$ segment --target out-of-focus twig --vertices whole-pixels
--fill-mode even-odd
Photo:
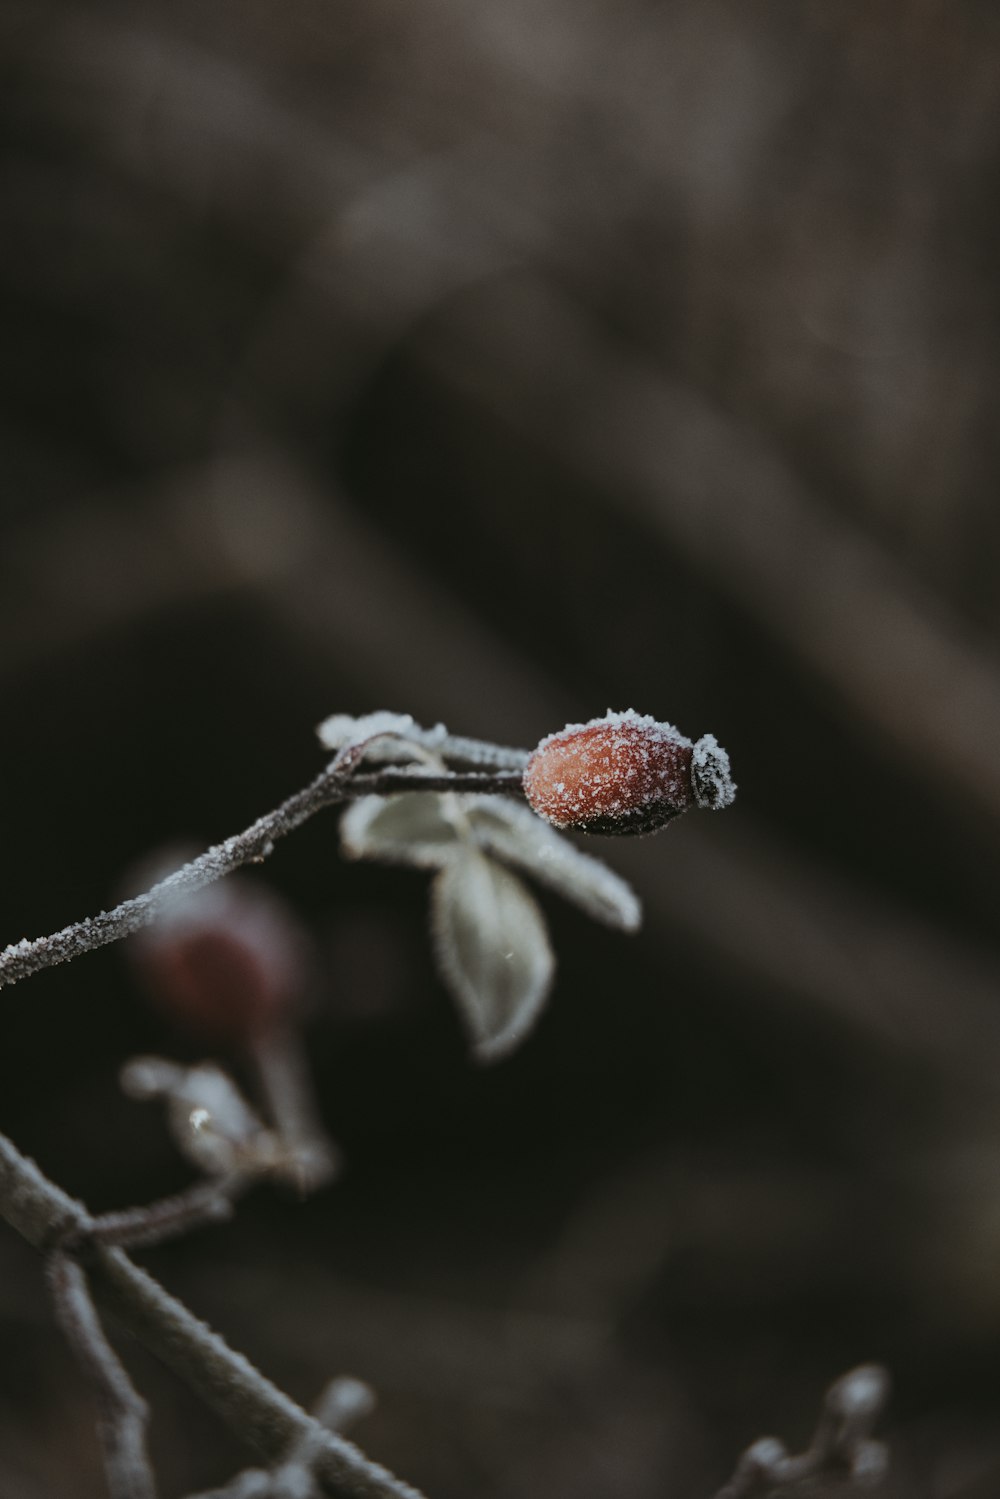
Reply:
[[[342,1433],[374,1408],[375,1398],[371,1389],[361,1381],[344,1375],[332,1380],[324,1392],[314,1411],[317,1428],[296,1440],[286,1458],[273,1469],[250,1468],[242,1471],[223,1487],[188,1497],[190,1499],[312,1499],[319,1494],[312,1469],[321,1452],[323,1431]]]
[[[47,1276],[57,1319],[98,1398],[99,1422],[110,1499],[155,1499],[156,1487],[145,1444],[147,1408],[104,1335],[81,1265],[60,1247],[49,1254]]]
[[[301,1191],[310,1191],[330,1180],[340,1168],[340,1154],[321,1124],[299,1032],[290,1026],[274,1026],[251,1034],[247,1043],[267,1112],[288,1155],[288,1175]]]
[[[419,1492],[370,1460],[357,1447],[325,1429],[140,1268],[121,1249],[96,1246],[87,1269],[102,1302],[141,1341],[219,1413],[237,1435],[271,1459],[280,1460],[298,1439],[315,1435],[320,1447],[313,1468],[322,1493],[341,1499],[420,1499]],[[87,1210],[44,1176],[6,1137],[0,1136],[0,1215],[35,1247],[60,1246],[70,1238],[84,1238],[95,1222]]]
[[[780,1489],[787,1489],[820,1476],[838,1477],[860,1483],[876,1482],[887,1470],[887,1451],[884,1444],[871,1438],[871,1430],[883,1409],[889,1390],[888,1374],[880,1365],[863,1365],[842,1376],[827,1391],[821,1416],[810,1446],[801,1455],[789,1455],[780,1439],[765,1437],[752,1444],[743,1455],[732,1478],[717,1494],[715,1499],[758,1499]]]
[[[249,1174],[196,1183],[189,1189],[148,1205],[107,1213],[93,1219],[80,1244],[102,1244],[128,1250],[157,1246],[199,1227],[224,1221],[232,1217],[234,1200],[250,1186],[253,1179]],[[72,1241],[66,1241],[64,1248],[73,1248]]]

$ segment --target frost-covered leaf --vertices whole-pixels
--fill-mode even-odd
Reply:
[[[462,799],[475,842],[502,860],[514,865],[583,909],[587,914],[609,926],[631,933],[641,925],[641,903],[628,883],[599,860],[585,854],[524,805],[494,797],[479,796]]]
[[[317,726],[316,732],[321,742],[326,748],[336,751],[361,743],[377,735],[391,734],[406,739],[418,728],[411,715],[379,711],[358,717],[344,714],[331,715]]]
[[[343,714],[332,715],[319,724],[316,731],[324,746],[338,752],[350,751],[353,746],[363,746],[363,760],[374,763],[398,763],[435,757],[445,764],[492,769],[523,770],[530,757],[530,752],[522,749],[450,734],[442,722],[425,729],[409,715],[381,711],[359,717]]]
[[[529,891],[515,875],[471,846],[458,847],[436,878],[432,890],[432,928],[439,967],[457,1002],[477,1060],[495,1061],[511,1052],[531,1030],[548,993],[554,973],[554,960],[542,914]]]
[[[404,792],[390,797],[368,796],[356,800],[342,816],[340,826],[342,850],[347,857],[377,860],[423,868],[438,868],[448,859],[461,835],[459,829],[448,815],[448,796],[429,792]]]
[[[337,752],[339,758],[381,764],[398,764],[416,761],[427,762],[429,756],[435,756],[448,741],[449,737],[445,726],[440,723],[430,729],[423,728],[408,714],[379,711],[356,718],[342,714],[332,715],[317,726],[317,734],[324,746]]]

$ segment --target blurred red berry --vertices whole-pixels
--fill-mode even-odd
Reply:
[[[654,831],[691,806],[719,808],[732,802],[735,789],[730,776],[728,757],[710,734],[694,743],[672,726],[631,711],[610,712],[604,718],[569,726],[543,739],[528,761],[523,780],[525,796],[536,813],[558,827],[572,827],[588,833],[637,834]]]
[[[156,1006],[180,1027],[208,1042],[234,1045],[248,1042],[296,1015],[307,980],[307,941],[296,919],[275,893],[237,875],[217,884],[174,899],[151,926],[136,935],[130,947],[140,979]]]

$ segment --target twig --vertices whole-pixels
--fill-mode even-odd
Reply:
[[[290,1496],[310,1478],[322,1453],[322,1432],[341,1432],[370,1411],[374,1405],[373,1392],[360,1381],[348,1378],[339,1378],[329,1383],[314,1410],[316,1424],[313,1430],[295,1440],[285,1460],[276,1471],[277,1489],[288,1489]]]
[[[330,1381],[314,1408],[315,1419],[328,1431],[342,1433],[373,1410],[376,1402],[375,1395],[371,1388],[361,1380],[350,1376],[340,1376]]]
[[[316,1434],[320,1453],[314,1469],[321,1492],[335,1499],[422,1499],[418,1491],[368,1459],[356,1446],[324,1428],[139,1267],[120,1249],[97,1245],[87,1269],[98,1296],[120,1322],[210,1405],[235,1433],[271,1461],[281,1460],[297,1440]],[[98,1221],[50,1180],[5,1137],[0,1134],[0,1213],[19,1233],[38,1248],[60,1247],[72,1234],[85,1238]]]
[[[318,1429],[296,1440],[286,1459],[276,1469],[249,1468],[237,1474],[222,1487],[189,1496],[189,1499],[308,1499],[317,1493],[312,1468],[318,1454],[316,1435],[324,1431],[341,1433],[372,1410],[375,1402],[373,1392],[363,1382],[351,1377],[338,1377],[329,1383],[314,1411]]]
[[[430,774],[423,771],[391,768],[377,772],[350,775],[336,758],[314,781],[241,832],[212,847],[140,895],[127,899],[111,910],[77,922],[47,936],[11,944],[0,953],[0,988],[120,939],[149,924],[175,896],[197,890],[247,864],[263,862],[273,852],[274,842],[295,830],[321,810],[359,796],[412,790],[510,794],[520,794],[521,776],[515,771]]]
[[[305,1193],[327,1182],[340,1168],[340,1154],[324,1130],[313,1096],[311,1082],[300,1035],[291,1026],[285,1025],[252,1032],[247,1046],[267,1112],[289,1157],[286,1175]]]
[[[788,1454],[782,1442],[769,1436],[756,1441],[742,1456],[732,1478],[717,1494],[715,1499],[754,1499],[823,1475],[860,1482],[873,1482],[884,1474],[887,1462],[885,1445],[870,1438],[871,1429],[883,1409],[889,1390],[889,1376],[880,1365],[862,1365],[841,1377],[827,1391],[820,1420],[808,1449],[797,1457]]]
[[[50,1253],[46,1269],[56,1317],[97,1397],[99,1413],[98,1427],[102,1443],[110,1499],[156,1499],[156,1486],[144,1443],[148,1409],[104,1335],[82,1266],[63,1248],[58,1248]]]
[[[234,1174],[227,1177],[198,1182],[186,1190],[148,1205],[108,1213],[95,1218],[87,1231],[77,1238],[82,1252],[92,1243],[130,1250],[153,1247],[202,1226],[227,1220],[232,1216],[234,1201],[253,1184],[251,1174]],[[63,1247],[75,1250],[74,1242],[68,1240]]]

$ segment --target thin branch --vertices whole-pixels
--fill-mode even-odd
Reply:
[[[364,1382],[352,1376],[338,1376],[327,1385],[313,1411],[317,1421],[328,1431],[342,1433],[375,1409],[376,1398],[372,1389]]]
[[[82,1266],[60,1247],[49,1254],[47,1275],[56,1317],[96,1395],[99,1412],[98,1427],[102,1444],[110,1499],[155,1499],[156,1488],[144,1441],[148,1410],[103,1332]]]
[[[284,1173],[303,1193],[312,1191],[329,1181],[340,1169],[341,1155],[323,1127],[315,1100],[301,1037],[290,1025],[252,1032],[247,1047],[269,1118],[288,1154],[288,1165]]]
[[[146,1205],[103,1214],[93,1220],[89,1229],[79,1237],[80,1252],[85,1253],[88,1245],[97,1244],[129,1250],[153,1247],[185,1234],[196,1228],[228,1220],[232,1215],[235,1200],[253,1184],[254,1178],[248,1173],[235,1173],[227,1177],[198,1182],[186,1190]],[[75,1245],[68,1240],[64,1247],[76,1250]]]
[[[256,1467],[243,1470],[222,1486],[188,1496],[188,1499],[274,1499],[272,1476],[269,1471]]]
[[[360,1381],[350,1378],[337,1378],[329,1384],[314,1409],[315,1429],[296,1439],[281,1467],[289,1473],[299,1472],[311,1474],[322,1453],[322,1432],[341,1433],[373,1409],[375,1401],[372,1390]]]
[[[760,1499],[776,1490],[791,1487],[824,1475],[861,1483],[873,1482],[884,1474],[887,1462],[885,1445],[871,1438],[871,1430],[882,1411],[889,1392],[889,1376],[880,1365],[862,1365],[842,1376],[827,1391],[821,1416],[810,1446],[798,1456],[788,1454],[782,1442],[769,1436],[758,1440],[743,1454],[731,1479],[717,1494],[715,1499]]]
[[[517,771],[522,774],[530,758],[531,751],[448,733],[442,724],[428,730],[414,724],[406,729],[403,735],[408,745],[419,747],[450,767],[481,772]],[[387,731],[385,740],[381,743],[374,739],[368,741],[364,756],[366,762],[388,764],[398,759],[398,741],[391,731]],[[322,724],[317,731],[322,742],[332,749],[336,745],[324,736]]]
[[[98,1296],[120,1322],[210,1405],[240,1438],[256,1448],[269,1461],[280,1461],[298,1440],[316,1434],[320,1455],[314,1469],[321,1492],[335,1499],[422,1499],[418,1491],[368,1459],[355,1445],[326,1430],[137,1265],[120,1249],[97,1245],[87,1269]],[[60,1246],[71,1236],[86,1237],[98,1221],[51,1181],[4,1136],[0,1134],[0,1214],[29,1242],[44,1250]]]
[[[305,1499],[316,1492],[311,1466],[317,1456],[316,1435],[311,1432],[295,1441],[287,1458],[276,1468],[270,1471],[256,1467],[243,1470],[221,1487],[188,1496],[188,1499],[287,1499]],[[341,1433],[374,1409],[375,1397],[370,1388],[361,1381],[349,1376],[342,1376],[331,1381],[313,1411],[320,1430]]]
[[[337,758],[309,785],[243,830],[211,848],[140,895],[127,899],[111,910],[77,922],[47,936],[12,943],[0,953],[0,989],[45,968],[52,967],[120,939],[151,923],[163,908],[178,895],[195,891],[247,864],[263,862],[273,851],[275,842],[295,830],[321,810],[359,796],[412,790],[470,792],[482,794],[520,794],[522,777],[515,771],[430,774],[420,770],[389,769],[352,776]]]

